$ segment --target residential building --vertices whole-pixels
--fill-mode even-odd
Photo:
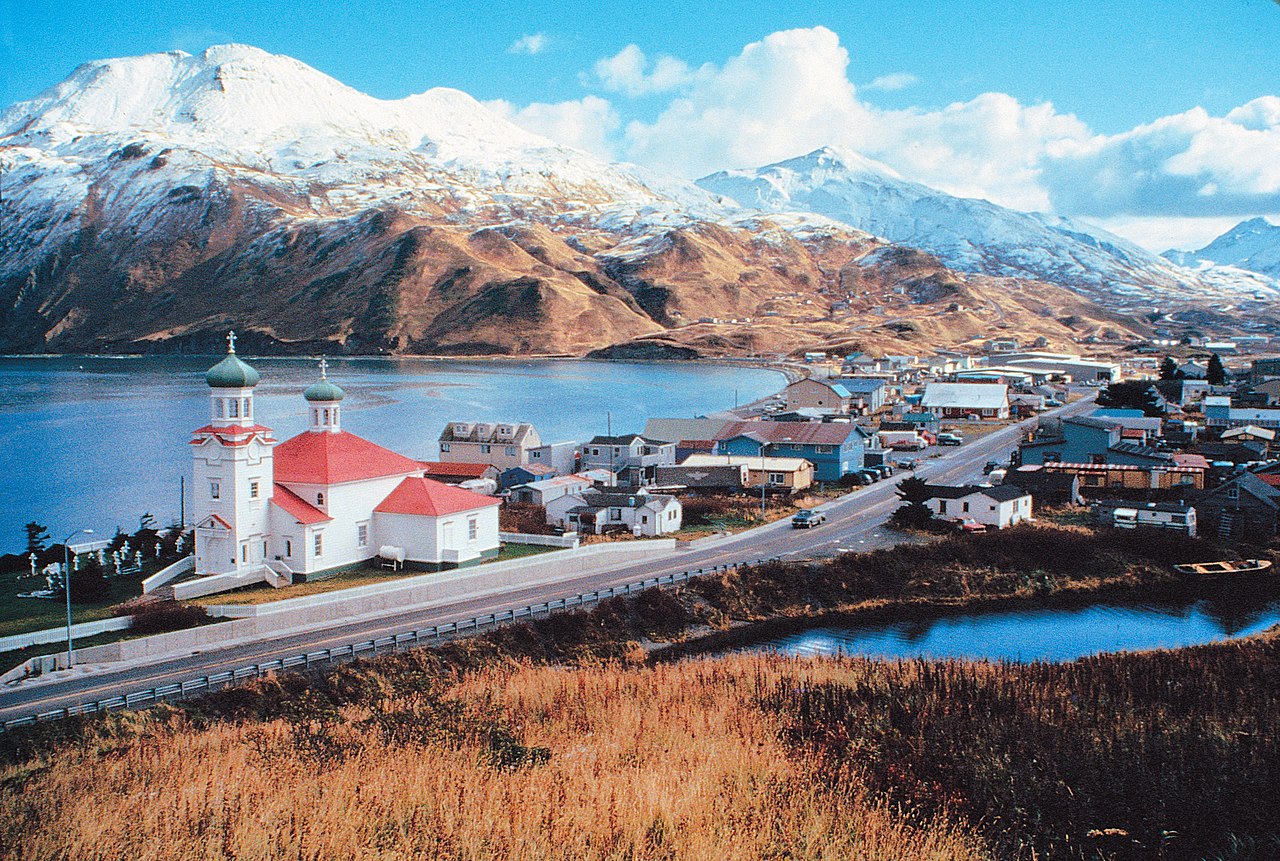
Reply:
[[[1034,506],[1040,509],[1050,506],[1082,504],[1084,500],[1080,490],[1080,480],[1078,475],[1072,473],[1047,471],[1041,466],[1024,466],[1007,472],[1001,484],[1016,486],[1032,496]]]
[[[1044,403],[1045,399],[1042,395],[1031,393],[1010,393],[1009,398],[1011,416],[1015,418],[1027,418],[1045,409]]]
[[[605,469],[615,474],[620,485],[641,486],[653,483],[658,465],[673,465],[675,461],[675,443],[648,438],[637,434],[598,435],[582,445],[580,461],[582,470]]]
[[[1045,428],[1031,440],[1022,444],[1019,450],[1020,463],[1027,465],[1055,463],[1094,464],[1172,465],[1172,456],[1136,441],[1127,441],[1123,439],[1124,427],[1118,421],[1083,416],[1065,418],[1058,424],[1056,433],[1052,427]]]
[[[1158,502],[1137,503],[1127,500],[1110,499],[1097,502],[1091,506],[1090,515],[1095,524],[1120,529],[1152,528],[1176,531],[1194,538],[1197,534],[1197,513],[1194,507],[1180,503]]]
[[[676,497],[663,494],[650,494],[642,488],[630,493],[589,491],[562,496],[546,503],[547,523],[569,531],[597,534],[613,531],[626,531],[638,536],[655,537],[678,531],[682,525],[682,505]]]
[[[888,398],[888,385],[884,379],[872,377],[842,377],[831,381],[843,387],[849,394],[849,413],[864,415],[874,414],[885,406]]]
[[[1248,425],[1271,429],[1280,428],[1280,409],[1272,409],[1232,406],[1230,397],[1214,395],[1205,398],[1203,411],[1207,428],[1220,431],[1230,428]]]
[[[481,480],[488,479],[498,482],[501,474],[498,468],[488,463],[441,462],[419,461],[423,475],[437,481],[447,484],[460,484],[465,481]]]
[[[643,434],[645,438],[667,442],[678,442],[684,440],[715,440],[720,432],[732,419],[703,417],[691,419],[675,418],[651,418],[647,420]]]
[[[818,409],[828,413],[849,414],[852,395],[841,383],[828,379],[819,379],[810,377],[798,380],[788,385],[783,391],[786,407],[789,411],[805,408]]]
[[[228,335],[230,353],[205,375],[211,398],[210,423],[193,432],[195,543],[196,574],[261,578],[277,584],[374,559],[382,546],[396,547],[410,563],[431,569],[469,563],[499,552],[497,499],[425,478],[422,464],[341,429],[343,390],[326,379],[326,362],[321,362],[321,379],[303,392],[310,421],[308,430],[279,444],[268,427],[255,423],[254,393],[260,374],[234,354],[234,335]]]
[[[543,444],[528,450],[528,464],[546,466],[551,468],[554,475],[566,475],[571,474],[577,470],[578,444],[573,441],[563,441],[554,443]]]
[[[514,503],[545,505],[551,501],[566,495],[578,494],[593,489],[593,482],[587,477],[578,475],[554,476],[553,477],[516,486],[511,489],[509,499]]]
[[[502,472],[498,481],[498,487],[505,490],[518,486],[555,477],[555,471],[551,466],[538,463],[531,463],[525,466],[518,466],[507,469]]]
[[[695,460],[693,464],[683,463],[673,466],[658,466],[656,474],[656,485],[667,488],[681,487],[698,494],[727,494],[741,492],[751,486],[750,473],[747,463],[724,463],[723,457],[705,455],[716,460],[715,464],[702,466]]]
[[[1230,479],[1218,487],[1194,499],[1202,534],[1215,536],[1220,539],[1245,539],[1258,544],[1266,544],[1276,538],[1280,524],[1280,487],[1274,486],[1262,477],[1246,471]]]
[[[1009,412],[1008,386],[1003,384],[985,383],[954,383],[932,382],[927,384],[920,405],[921,409],[928,411],[940,418],[959,419],[975,416],[981,419],[1008,419]]]
[[[758,457],[763,453],[771,456],[802,458],[813,464],[816,480],[834,482],[846,475],[863,467],[865,453],[869,446],[869,437],[875,434],[859,425],[838,423],[796,423],[745,421],[727,424],[717,442],[717,453]]]
[[[1251,364],[1250,379],[1256,384],[1267,380],[1280,378],[1280,358],[1261,358],[1253,360]]]
[[[1260,402],[1264,403],[1269,406],[1275,406],[1280,405],[1280,378],[1272,378],[1256,384],[1252,387],[1252,392],[1259,398]]]
[[[971,520],[991,528],[1003,529],[1032,519],[1032,496],[1015,485],[1000,485],[992,487],[968,486],[927,485],[930,497],[925,504],[938,519],[961,521]]]
[[[814,464],[802,458],[791,457],[736,455],[693,455],[680,466],[691,470],[707,469],[720,466],[744,467],[747,471],[746,487],[760,489],[762,485],[772,491],[794,494],[810,487],[814,481]]]
[[[1207,469],[1201,466],[1180,466],[1171,461],[1165,464],[1150,464],[1090,463],[1052,462],[1044,464],[1042,468],[1047,473],[1063,473],[1078,477],[1080,493],[1087,495],[1096,492],[1100,489],[1120,489],[1143,492],[1181,490],[1191,491],[1204,488]]]
[[[1275,430],[1249,425],[1228,429],[1222,432],[1220,438],[1224,442],[1247,441],[1260,443],[1269,448],[1275,444],[1277,434]]]
[[[521,466],[529,462],[529,452],[541,446],[541,439],[532,425],[527,423],[497,423],[456,421],[448,423],[439,438],[440,461],[446,462],[487,463],[495,465],[500,471],[515,466]]]

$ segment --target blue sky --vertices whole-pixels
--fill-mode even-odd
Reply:
[[[747,167],[827,143],[846,145],[886,161],[904,174],[957,193],[981,195],[1009,205],[1083,215],[1144,240],[1143,223],[1165,235],[1206,233],[1243,215],[1276,212],[1266,154],[1249,144],[1256,164],[1244,178],[1214,120],[1252,102],[1258,118],[1231,121],[1248,130],[1280,128],[1280,110],[1255,101],[1280,93],[1280,5],[1272,0],[1019,2],[890,0],[847,2],[632,3],[369,2],[95,0],[0,0],[0,105],[22,100],[59,81],[82,61],[236,41],[291,55],[371,95],[393,99],[441,85],[462,89],[536,131],[607,155],[665,167],[689,176],[719,167]],[[1190,157],[1215,140],[1220,149],[1213,158],[1175,167],[1173,180],[1102,193],[1081,185],[1077,166],[1088,162],[1097,176],[1150,169],[1142,153],[1156,147],[1162,165],[1179,154],[1166,149],[1170,132],[1134,133],[1199,108],[1204,115],[1172,122]],[[800,129],[753,143],[743,135],[773,121]],[[720,124],[718,99],[726,100],[739,122]],[[672,135],[689,143],[686,153],[663,145]],[[996,142],[983,128],[1008,124]],[[754,105],[744,94],[754,87],[761,97]]]

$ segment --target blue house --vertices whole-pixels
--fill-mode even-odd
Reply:
[[[1103,464],[1150,466],[1172,461],[1172,457],[1151,447],[1122,441],[1123,426],[1117,422],[1085,416],[1062,419],[1060,434],[1048,435],[1023,444],[1020,449],[1021,461],[1024,465],[1042,465],[1046,463]]]
[[[865,377],[843,377],[830,381],[842,387],[849,393],[851,412],[875,413],[885,405],[887,396],[887,385],[884,379]]]
[[[806,459],[815,466],[814,478],[820,481],[837,481],[843,476],[862,468],[867,439],[865,429],[845,423],[781,422],[744,421],[728,423],[717,440],[716,453],[745,456],[794,457]]]

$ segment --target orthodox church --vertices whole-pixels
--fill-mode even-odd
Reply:
[[[254,394],[260,373],[234,354],[235,333],[228,334],[228,354],[205,374],[211,397],[210,423],[193,432],[195,541],[195,565],[197,574],[250,574],[259,569],[287,579],[360,563],[381,555],[433,570],[471,563],[499,552],[498,499],[424,478],[424,467],[418,462],[341,429],[343,390],[327,379],[327,362],[320,362],[321,378],[303,392],[309,415],[309,429],[281,443],[255,417]]]

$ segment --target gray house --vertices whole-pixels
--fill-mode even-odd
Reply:
[[[1270,484],[1271,476],[1263,477],[1246,471],[1196,498],[1194,504],[1198,514],[1201,534],[1215,536],[1221,539],[1243,538],[1258,543],[1266,543],[1275,539],[1280,532],[1280,487]]]
[[[642,486],[654,483],[658,466],[675,464],[675,443],[648,438],[637,434],[611,436],[599,435],[581,446],[581,458],[580,471],[606,469],[616,475],[619,484],[631,486]]]

